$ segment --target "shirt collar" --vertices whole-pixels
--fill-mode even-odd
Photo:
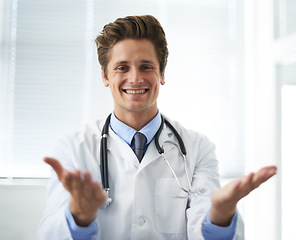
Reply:
[[[110,125],[111,129],[122,139],[131,146],[131,143],[134,135],[137,131],[122,122],[118,119],[116,117],[114,113],[114,111],[111,116]],[[138,132],[140,132],[146,136],[147,140],[146,145],[147,145],[151,142],[155,135],[161,124],[161,115],[159,111],[158,111],[157,115],[146,125]]]

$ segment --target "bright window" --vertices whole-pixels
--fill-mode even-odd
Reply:
[[[294,190],[295,177],[296,161],[296,151],[295,147],[296,139],[296,112],[295,108],[296,98],[296,85],[285,85],[282,89],[282,164],[281,168],[282,174],[282,217],[282,239],[295,239],[296,237],[295,231],[293,231],[293,215],[290,214],[296,212],[296,208],[295,204],[296,200],[296,196]]]

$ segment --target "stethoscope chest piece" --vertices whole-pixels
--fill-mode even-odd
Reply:
[[[105,191],[107,196],[107,199],[105,205],[101,208],[103,209],[110,205],[113,200],[112,199],[110,196],[110,191],[108,187],[108,189],[104,188]]]

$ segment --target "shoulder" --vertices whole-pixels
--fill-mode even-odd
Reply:
[[[79,130],[72,133],[66,133],[57,141],[51,154],[50,154],[53,158],[57,159],[61,162],[64,167],[70,170],[77,168],[84,169],[91,169],[87,165],[97,161],[98,150],[101,137],[101,130],[103,126],[105,121],[97,120],[90,123],[86,124]],[[89,163],[86,163],[86,159],[87,159]],[[88,156],[87,158],[84,156]],[[90,160],[93,159],[93,161]]]
[[[180,136],[183,142],[186,149],[187,155],[187,159],[189,159],[191,165],[191,169],[198,169],[195,167],[204,168],[202,167],[209,168],[210,167],[211,170],[216,169],[215,171],[218,171],[217,167],[218,163],[215,152],[216,150],[215,144],[205,135],[196,131],[187,128],[177,121],[171,120],[165,117],[173,126],[176,130]]]
[[[91,148],[96,142],[100,141],[101,135],[101,130],[104,124],[104,120],[96,120],[86,124],[79,130],[70,133],[66,133],[61,137],[60,137],[56,143],[55,148],[54,147],[55,152],[60,151],[62,150],[63,152],[70,151],[76,151],[82,147],[86,147]]]
[[[173,126],[177,131],[180,135],[180,136],[184,135],[184,137],[189,137],[190,139],[192,138],[201,140],[210,141],[208,137],[204,134],[194,130],[188,128],[183,125],[179,122],[171,119],[166,116],[163,115],[164,118],[172,124],[170,125],[174,125]]]
[[[64,135],[64,139],[67,139],[68,141],[72,140],[79,141],[84,141],[88,139],[96,139],[101,137],[101,131],[103,127],[104,123],[104,120],[94,120],[94,121],[84,124],[84,126],[80,129],[71,133],[67,133]]]
[[[170,122],[176,130],[182,139],[184,143],[186,146],[190,146],[194,148],[208,148],[215,149],[215,146],[213,142],[204,134],[194,130],[188,128],[184,126],[179,122],[174,120],[172,120],[166,116],[163,117]]]

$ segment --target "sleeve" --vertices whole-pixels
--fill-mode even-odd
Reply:
[[[51,169],[51,178],[48,185],[47,190],[47,198],[46,207],[41,220],[38,227],[37,234],[39,240],[64,239],[69,240],[76,239],[72,237],[71,231],[69,227],[67,218],[65,212],[70,200],[70,195],[68,191],[64,188],[62,184],[57,177],[56,173]],[[71,171],[79,167],[73,161],[75,153],[71,146],[72,140],[69,139],[69,137],[65,137],[58,142],[53,152],[50,157],[54,158],[60,161],[63,167]]]
[[[214,225],[210,220],[209,217],[209,212],[208,212],[202,224],[202,233],[204,238],[208,240],[232,240],[235,234],[236,227],[237,223],[237,218],[238,214],[237,211],[234,217],[233,217],[230,225],[226,227],[222,227]]]
[[[62,185],[59,181],[54,173],[52,173],[52,177],[49,183],[47,193],[47,199],[46,208],[44,212],[37,231],[38,239],[42,240],[61,239],[72,240],[71,232],[70,232],[65,214],[65,207],[69,204],[70,196],[68,192],[64,189]]]
[[[187,221],[187,226],[188,238],[191,240],[210,240],[216,238],[209,238],[209,235],[203,234],[206,232],[208,233],[214,230],[214,234],[217,235],[214,225],[208,223],[206,217],[211,205],[211,196],[213,192],[221,188],[219,179],[218,168],[218,161],[215,152],[215,145],[204,136],[200,141],[195,141],[195,146],[193,146],[194,151],[190,157],[197,160],[192,167],[193,169],[192,190],[199,193],[198,195],[193,197],[189,200],[188,207],[186,211]],[[244,232],[242,219],[240,215],[238,214],[236,222],[234,218],[235,232],[234,237],[229,239],[241,240],[244,239]],[[219,229],[226,232],[228,229]]]
[[[97,239],[98,233],[98,228],[97,224],[95,220],[87,227],[81,227],[76,224],[74,219],[70,211],[69,206],[67,206],[65,212],[66,217],[71,234],[73,239],[76,240],[88,240]]]

